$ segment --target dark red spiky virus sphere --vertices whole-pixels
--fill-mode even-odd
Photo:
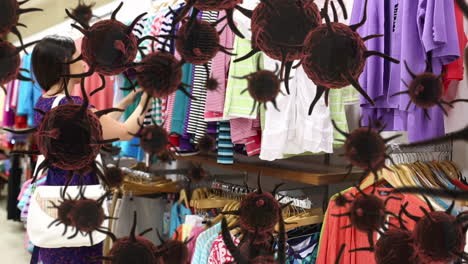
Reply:
[[[431,119],[428,113],[427,109],[437,106],[447,115],[449,115],[443,106],[443,104],[453,108],[453,104],[459,102],[468,102],[468,99],[458,99],[448,102],[443,99],[444,83],[443,85],[442,75],[436,75],[432,73],[432,63],[431,65],[432,56],[428,55],[428,60],[426,63],[426,67],[425,71],[419,74],[414,74],[405,60],[405,65],[406,69],[412,78],[411,82],[408,85],[403,79],[402,81],[408,89],[408,90],[393,94],[392,97],[403,94],[409,94],[410,100],[405,108],[407,112],[412,103],[421,108],[424,109],[425,118]]]
[[[177,33],[177,37],[175,41],[175,45],[178,52],[184,60],[186,62],[194,64],[206,64],[216,55],[221,48],[219,43],[220,39],[215,27],[208,22],[199,19],[191,20],[186,19],[183,22]]]
[[[65,170],[72,170],[85,168],[95,161],[96,156],[97,156],[102,145],[98,143],[103,140],[102,133],[102,128],[98,117],[88,109],[85,105],[70,103],[56,107],[46,113],[38,129],[38,143],[39,151],[44,154],[47,161],[52,165]]]
[[[351,205],[349,218],[352,225],[357,229],[365,232],[369,231],[378,230],[382,226],[385,221],[385,204],[383,200],[374,195],[360,195],[354,199]]]
[[[451,199],[467,199],[466,191],[443,189],[412,187],[401,187],[395,189],[394,192],[403,193],[408,193],[421,195],[425,199],[430,211],[428,211],[423,207],[420,208],[424,215],[420,217],[413,215],[407,209],[408,201],[402,207],[402,212],[412,220],[416,222],[413,232],[413,236],[416,250],[419,257],[423,263],[450,263],[457,259],[468,261],[467,253],[464,250],[466,242],[466,236],[468,216],[467,212],[462,212],[455,216],[452,213],[455,206],[455,200],[451,204],[445,211],[435,211],[434,207],[430,201],[425,195],[436,196]]]
[[[367,49],[359,34],[354,31],[348,26],[340,23],[333,22],[328,25],[324,24],[311,31],[305,40],[307,44],[304,48],[304,52],[306,56],[303,62],[304,70],[310,79],[318,86],[325,86],[332,89],[339,88],[349,85],[348,75],[355,79],[357,79],[363,71],[365,64],[365,53]],[[332,61],[337,63],[331,63]]]
[[[93,12],[92,8],[94,7],[96,3],[94,2],[88,5],[83,1],[79,0],[78,5],[74,8],[72,10],[71,14],[76,18],[79,23],[84,24],[89,26],[90,22],[93,17]]]
[[[379,131],[365,127],[361,127],[353,131],[349,135],[345,142],[344,148],[347,159],[355,166],[361,168],[375,168],[379,169],[384,164],[385,158],[386,145],[384,139],[380,136]]]
[[[0,36],[3,36],[11,32],[17,36],[22,46],[23,44],[22,37],[18,29],[19,26],[26,27],[26,25],[19,22],[20,15],[31,12],[38,11],[42,11],[42,9],[36,8],[21,8],[21,6],[30,0],[26,0],[18,2],[17,0],[2,0],[0,3]]]
[[[105,79],[104,75],[115,75],[123,73],[126,78],[130,79],[125,71],[129,68],[138,66],[139,64],[133,62],[137,54],[139,48],[139,44],[145,40],[152,37],[148,36],[138,39],[133,33],[133,29],[137,23],[146,13],[137,16],[129,26],[115,19],[117,14],[123,5],[122,1],[119,6],[113,12],[110,19],[100,21],[90,26],[81,22],[79,18],[76,17],[66,9],[67,15],[78,23],[80,26],[73,24],[71,25],[78,30],[84,35],[81,50],[81,55],[77,58],[69,62],[70,64],[80,60],[84,60],[88,64],[89,68],[88,72],[75,75],[66,75],[63,77],[77,78],[90,76],[95,72],[99,73],[103,85],[92,92],[91,95],[105,88]]]
[[[253,192],[245,196],[241,203],[239,213],[240,218],[239,219],[241,228],[250,232],[254,233],[257,228],[263,230],[273,230],[279,218],[278,212],[279,204],[271,193],[262,192],[260,189],[258,192]]]
[[[261,1],[253,11],[251,19],[252,37],[253,45],[262,51],[271,58],[282,61],[292,61],[302,58],[302,45],[306,37],[308,32],[321,24],[321,16],[317,5],[312,1],[267,0],[269,1]]]
[[[383,168],[388,168],[385,163],[386,159],[388,159],[394,163],[392,158],[386,153],[387,143],[402,135],[396,135],[388,138],[384,138],[379,134],[385,129],[385,125],[378,130],[374,129],[370,120],[368,127],[360,127],[354,130],[350,133],[346,133],[339,128],[333,120],[332,123],[335,129],[346,138],[344,148],[345,152],[344,154],[350,164],[347,166],[348,170],[348,175],[350,174],[353,167],[355,166],[365,170],[362,177],[367,176],[367,174],[371,172],[377,177],[377,171]]]
[[[147,55],[142,52],[142,58],[141,65],[136,68],[137,82],[149,96],[145,103],[145,109],[152,97],[157,98],[166,97],[178,90],[184,93],[189,98],[194,99],[190,93],[185,89],[192,87],[181,82],[182,76],[182,66],[185,62],[177,60],[174,55],[168,52],[162,51],[155,51],[153,45],[153,52]],[[131,90],[136,88],[133,85],[128,88],[123,88],[123,90]],[[146,38],[155,41],[155,37]]]
[[[192,164],[190,168],[188,170],[186,175],[190,182],[196,182],[194,183],[200,182],[207,179],[209,174],[208,173],[202,166],[201,164],[196,164],[198,165]]]
[[[172,146],[176,153],[177,149],[169,140],[169,135],[163,126],[158,126],[154,120],[152,120],[153,124],[145,127],[140,123],[140,129],[137,134],[130,134],[140,139],[140,146],[144,151],[150,155],[150,160],[152,160],[154,155],[156,155],[159,157],[163,157],[163,153],[169,154],[169,159],[173,158],[173,153],[167,149],[168,146]]]
[[[216,146],[216,142],[215,139],[211,136],[207,134],[206,134],[198,140],[197,149],[202,153],[208,153],[214,150]]]
[[[260,2],[253,11],[243,12],[246,16],[251,17],[252,43],[252,51],[245,56],[235,60],[235,62],[241,61],[250,57],[260,51],[264,52],[267,56],[282,62],[281,69],[282,76],[285,68],[284,77],[287,92],[289,93],[289,87],[288,83],[289,75],[294,60],[301,59],[303,55],[302,48],[305,38],[310,31],[320,25],[321,21],[321,16],[318,7],[313,1],[301,0],[296,1],[284,0],[266,0]]]
[[[368,234],[369,247],[352,249],[351,248],[350,252],[365,250],[374,251],[374,232],[378,232],[382,229],[386,231],[388,230],[385,225],[387,225],[386,217],[394,214],[386,210],[386,206],[389,201],[393,199],[396,200],[401,200],[401,198],[393,196],[390,196],[383,200],[375,195],[376,188],[374,184],[372,191],[368,194],[361,190],[359,186],[354,187],[358,190],[357,195],[352,195],[353,199],[349,199],[340,194],[343,207],[347,204],[349,204],[349,209],[347,212],[340,214],[331,214],[335,217],[348,217],[350,221],[350,225],[341,228],[355,228],[360,231]]]
[[[17,48],[7,41],[0,40],[0,85],[4,85],[15,79],[19,73],[21,60]]]
[[[244,9],[238,5],[244,1],[242,0],[186,0],[186,4],[179,14],[175,14],[176,16],[173,22],[173,30],[177,24],[184,19],[191,9],[192,10],[191,19],[192,20],[196,19],[200,11],[220,11],[224,10],[226,13],[226,18],[229,26],[234,33],[240,37],[244,38],[243,34],[238,30],[234,21],[233,16],[234,9],[239,9],[240,11],[244,11]]]
[[[21,60],[19,55],[20,51],[29,46],[36,43],[36,42],[31,43],[22,47],[18,48],[14,46],[10,42],[6,41],[0,39],[0,86],[6,93],[6,88],[3,86],[13,80],[18,79],[24,81],[32,81],[31,79],[26,77],[22,75],[20,71],[28,72],[28,70],[20,68]]]
[[[465,234],[466,230],[460,217],[457,217],[446,212],[441,212],[434,211],[430,212],[425,212],[425,215],[417,221],[413,234],[416,247],[419,256],[424,263],[438,262],[449,263],[459,258],[463,253],[466,242],[466,238]]]
[[[206,84],[206,89],[209,91],[216,91],[219,87],[220,84],[218,80],[214,78],[209,78]]]
[[[155,263],[168,264],[174,264],[185,263],[189,262],[189,251],[187,245],[191,240],[182,241],[176,240],[166,240],[168,241],[163,240],[158,230],[157,232],[158,236],[161,242],[161,244],[155,253],[157,260]],[[177,230],[175,235],[178,236]]]
[[[273,218],[277,219],[277,222],[279,226],[277,243],[272,234],[273,230],[270,224],[265,221],[257,221],[262,225],[255,228],[254,232],[243,229],[241,223],[241,229],[243,233],[243,237],[238,248],[234,243],[228,228],[226,219],[222,218],[222,238],[227,248],[233,257],[236,263],[244,263],[281,264],[286,263],[286,258],[285,254],[286,250],[286,235],[285,224],[282,215],[282,208],[278,207],[276,213],[277,217],[273,215]],[[262,202],[258,202],[255,207],[260,204],[263,208]],[[273,193],[272,197],[279,186],[278,184]],[[266,214],[272,216],[271,212]],[[259,190],[261,193],[260,184],[259,184]],[[254,224],[255,220],[249,224]],[[276,251],[278,256],[275,258]],[[240,218],[242,218],[242,214],[240,214]],[[258,213],[262,217],[260,214],[264,211]],[[262,201],[260,199],[256,201]]]
[[[260,66],[260,57],[258,57],[257,64],[257,71],[247,75],[240,77],[236,77],[242,79],[246,79],[248,83],[248,87],[241,92],[242,94],[248,91],[250,95],[254,100],[254,103],[252,108],[251,113],[256,109],[257,102],[259,106],[263,105],[266,109],[266,103],[271,102],[275,109],[279,110],[276,103],[276,98],[281,91],[281,81],[277,74],[279,74],[277,64],[275,71],[262,70]]]
[[[96,172],[99,178],[105,182],[106,180],[98,169],[95,159],[104,144],[111,143],[118,140],[118,138],[104,140],[99,117],[114,111],[121,111],[121,109],[114,109],[114,108],[93,112],[88,108],[89,102],[84,85],[84,79],[81,80],[81,89],[84,96],[83,104],[76,104],[66,91],[69,103],[59,105],[46,113],[38,109],[34,109],[43,115],[42,120],[39,126],[30,129],[22,130],[2,129],[14,133],[24,134],[36,132],[39,151],[37,152],[26,151],[17,153],[34,154],[40,154],[44,155],[45,159],[38,167],[37,172],[52,166],[69,171],[69,176],[66,186],[72,180],[74,172],[82,175],[91,172]],[[33,180],[37,179],[37,174],[35,174]]]
[[[80,186],[80,191],[76,198],[72,198],[68,195],[66,195],[66,189],[63,189],[61,193],[61,199],[58,204],[51,202],[53,208],[57,209],[57,219],[50,223],[49,228],[53,225],[57,225],[64,224],[64,230],[63,235],[65,235],[70,227],[75,231],[72,235],[68,237],[70,239],[76,237],[79,233],[88,235],[90,239],[91,245],[93,245],[93,241],[92,232],[96,231],[108,234],[108,228],[103,226],[104,221],[111,218],[106,216],[102,206],[108,193],[105,194],[96,200],[87,198],[84,195],[84,188]]]
[[[137,82],[144,90],[149,95],[158,98],[167,97],[181,87],[182,71],[180,61],[175,58],[171,53],[160,51],[158,51],[145,56],[142,60],[142,65],[137,67]]]
[[[275,197],[277,190],[282,184],[276,186],[272,193],[264,192],[261,187],[260,178],[260,173],[258,176],[258,190],[250,193],[243,198],[240,205],[240,209],[238,211],[228,212],[223,212],[223,214],[234,214],[239,216],[239,221],[242,232],[255,233],[256,239],[263,240],[261,239],[267,237],[269,233],[273,232],[275,225],[279,222],[281,212],[281,208],[279,203]]]
[[[153,230],[150,228],[140,234],[136,236],[136,231],[137,217],[135,211],[133,225],[129,236],[117,239],[114,234],[108,233],[113,242],[112,248],[107,256],[92,258],[95,260],[104,260],[108,263],[115,264],[131,264],[135,263],[146,264],[153,264],[158,263],[155,254],[157,251],[157,247],[149,240],[143,237],[143,235]]]
[[[111,188],[117,188],[121,187],[124,181],[125,177],[125,175],[121,169],[117,166],[109,166],[104,169],[104,176],[107,180],[107,187]]]
[[[373,38],[382,37],[382,35],[371,35],[363,38],[355,31],[364,24],[367,18],[367,0],[366,0],[363,18],[358,24],[348,26],[338,22],[338,17],[334,11],[334,22],[331,22],[328,16],[328,8],[329,0],[327,0],[322,13],[327,23],[321,25],[309,32],[304,42],[303,48],[303,57],[301,61],[304,70],[307,75],[317,86],[317,93],[309,109],[309,115],[311,114],[315,105],[325,92],[325,98],[328,98],[329,89],[333,89],[342,88],[349,85],[353,85],[367,100],[370,104],[374,105],[374,102],[361,87],[357,79],[363,71],[367,57],[378,56],[395,63],[399,63],[399,61],[377,51],[368,51],[364,43],[365,41]]]
[[[375,259],[377,264],[417,264],[422,263],[419,259],[417,255],[416,250],[414,247],[414,240],[410,231],[402,229],[389,229],[380,237],[375,246]]]
[[[468,4],[466,0],[455,0],[455,1],[460,9],[462,10],[466,18],[467,16],[468,18]],[[466,55],[465,58],[467,58]]]
[[[152,153],[156,154],[164,151],[169,143],[168,138],[168,134],[162,126],[155,125],[145,126],[147,127],[142,127],[139,133],[135,136],[140,138],[140,145],[143,150],[147,153]]]

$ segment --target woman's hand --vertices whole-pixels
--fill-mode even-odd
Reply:
[[[117,108],[125,109],[133,103],[134,103],[138,95],[143,92],[143,91],[142,87],[131,92],[124,98],[123,99],[119,104]]]
[[[143,92],[142,88],[140,88],[133,91],[131,92],[125,97],[120,101],[118,105],[114,106],[114,108],[125,110],[133,103],[134,103],[137,98],[137,96]],[[119,120],[121,117],[123,113],[124,112],[113,112],[109,114],[108,115],[108,116],[115,120]]]
[[[144,107],[149,97],[149,95],[145,92],[143,92],[140,99],[139,105],[142,107]],[[148,108],[148,107],[149,106],[145,107]]]

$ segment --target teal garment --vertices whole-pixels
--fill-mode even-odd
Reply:
[[[197,238],[195,247],[194,254],[190,263],[193,264],[204,264],[208,263],[208,261],[212,245],[219,235],[221,231],[221,223],[217,223],[217,224],[206,230],[201,233]]]
[[[171,132],[180,135],[184,134],[185,121],[188,115],[187,110],[188,112],[188,107],[190,100],[181,90],[177,90],[174,103],[172,118],[171,128]],[[182,83],[189,85],[192,85],[193,64],[186,63],[182,68],[182,72],[183,74],[182,79]],[[185,88],[190,92],[191,88]]]
[[[121,141],[113,143],[114,146],[121,148],[121,152],[119,154],[120,157],[133,157],[139,161],[143,161],[145,154],[139,146],[139,142],[140,144],[139,138],[136,137],[129,141]],[[141,95],[138,95],[134,102],[126,109],[122,116],[122,120],[126,120],[133,112],[139,104]],[[115,85],[115,89],[125,88],[126,87],[130,87],[131,83],[121,74],[116,77]],[[129,90],[123,90],[123,97],[127,96],[131,91]]]
[[[172,237],[179,226],[185,223],[185,217],[186,215],[190,215],[192,214],[191,210],[187,208],[183,205],[177,202],[175,202],[172,207],[171,210],[170,222],[169,237]]]
[[[319,237],[320,233],[318,232],[314,234],[300,242],[298,241],[292,244],[289,244],[292,242],[288,242],[289,246],[287,253],[286,264],[311,264],[315,263],[317,258],[319,246],[318,247]]]

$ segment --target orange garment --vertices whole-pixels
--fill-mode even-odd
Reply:
[[[114,77],[109,76],[105,76],[105,88],[92,96],[90,96],[90,93],[101,86],[102,84],[99,74],[95,73],[85,79],[85,88],[88,95],[90,104],[94,106],[98,110],[102,110],[112,108],[113,104],[114,94]],[[74,87],[73,95],[83,98],[82,92],[79,84]],[[82,37],[81,39],[75,40],[76,49],[81,50]],[[87,66],[86,71],[90,70]]]
[[[332,199],[326,213],[326,218],[323,225],[317,260],[315,264],[326,264],[335,263],[339,251],[342,244],[346,243],[346,248],[339,264],[375,264],[374,254],[369,251],[360,251],[349,253],[350,249],[369,247],[367,233],[362,232],[353,228],[341,229],[350,224],[349,216],[340,217],[332,216],[332,214],[342,214],[349,211],[349,204],[345,207],[338,207]],[[413,195],[390,193],[393,189],[391,188],[376,188],[376,189],[375,195],[384,200],[390,196],[401,198],[403,200],[398,200],[392,199],[388,201],[386,210],[394,214],[398,215],[402,205],[408,202],[407,210],[414,215],[419,216],[425,215],[419,208],[421,206],[428,209],[427,205],[417,197]],[[356,188],[352,188],[343,194],[349,200],[353,199],[351,194],[360,195]],[[408,229],[412,230],[415,225],[414,221],[403,215],[403,219]],[[398,218],[390,216],[388,221],[393,224],[399,226]],[[369,194],[372,190],[372,186],[363,191]],[[374,243],[377,243],[377,232],[374,232]]]
[[[464,73],[464,69],[463,60],[465,47],[467,43],[467,38],[464,29],[464,18],[463,13],[457,4],[455,4],[455,17],[457,29],[459,45],[460,49],[460,58],[454,61],[449,64],[444,66],[444,71],[446,72],[443,78],[444,88],[445,93],[450,86],[451,81],[455,80],[460,81],[458,80],[463,80]]]
[[[176,230],[175,233],[174,233],[172,238],[173,240],[184,241],[183,234],[183,225],[185,224],[180,225]]]

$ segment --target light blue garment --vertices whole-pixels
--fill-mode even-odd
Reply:
[[[190,209],[188,209],[183,205],[177,202],[175,202],[172,207],[171,210],[170,222],[169,237],[173,236],[176,230],[180,225],[184,224],[186,215],[191,215],[192,213]]]
[[[184,135],[185,119],[188,117],[187,112],[190,99],[181,91],[177,90],[174,103],[172,118],[171,128],[171,132],[175,133],[179,135]],[[182,68],[183,73],[182,82],[185,84],[192,85],[192,80],[193,64],[185,63]],[[191,88],[185,88],[190,92]]]
[[[195,247],[194,254],[192,258],[191,264],[207,264],[209,257],[212,245],[219,235],[219,232],[221,232],[221,223],[218,223],[200,234],[197,239]]]
[[[27,115],[28,126],[34,126],[34,107],[38,99],[42,94],[43,90],[42,89],[37,82],[35,77],[32,72],[31,61],[31,54],[27,54],[23,56],[22,68],[30,71],[30,73],[25,72],[21,72],[24,77],[31,78],[35,81],[34,82],[26,81],[19,81],[19,89],[17,109],[17,115]]]

